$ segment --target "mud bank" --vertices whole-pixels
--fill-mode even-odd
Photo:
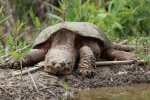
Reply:
[[[138,84],[139,83],[150,83],[150,68],[147,66],[141,65],[136,67],[133,63],[132,65],[116,65],[99,67],[95,68],[97,73],[94,78],[90,79],[86,77],[80,77],[74,70],[72,74],[63,76],[57,76],[49,74],[43,71],[43,69],[39,70],[35,72],[31,73],[31,75],[37,87],[37,90],[29,74],[23,75],[23,81],[21,82],[20,76],[21,75],[12,77],[12,72],[16,71],[13,69],[0,69],[0,100],[13,100],[17,99],[24,100],[44,100],[54,98],[50,93],[48,93],[47,89],[51,90],[54,93],[59,96],[63,95],[65,93],[65,89],[63,88],[61,84],[63,83],[69,86],[69,92],[72,94],[76,94],[81,89],[90,88],[105,87],[124,86],[129,85],[134,83]],[[46,88],[43,88],[42,85],[46,86]]]

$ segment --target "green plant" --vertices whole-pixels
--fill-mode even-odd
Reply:
[[[68,86],[67,85],[62,83],[61,85],[62,85],[64,89],[65,87],[66,93],[65,91],[65,96],[67,96],[67,100],[69,100],[70,96],[69,89],[68,91]]]
[[[71,0],[63,0],[63,2],[62,4],[59,0],[60,8],[50,5],[54,10],[55,10],[53,14],[52,13],[48,13],[49,16],[54,18],[56,18],[51,20],[52,24],[56,24],[56,22],[60,21],[64,21],[62,17],[64,16],[64,12],[65,14],[65,21],[76,21],[89,22],[94,24],[100,27],[106,33],[108,37],[114,39],[112,40],[122,41],[122,39],[130,38],[135,37],[145,36],[149,36],[149,26],[150,26],[148,22],[150,21],[149,17],[150,15],[150,10],[148,9],[149,7],[150,1],[148,0],[110,0],[107,2],[103,0],[96,1],[86,0],[88,1],[75,0],[77,1]],[[97,3],[98,5],[96,6],[95,4]]]
[[[41,30],[44,28],[42,24],[40,22],[38,17],[37,16],[35,17],[34,13],[32,9],[32,7],[29,12],[30,15],[33,23],[35,27],[37,27]]]
[[[21,73],[21,82],[23,78],[22,77],[22,62],[21,57],[23,57],[28,53],[30,52],[30,49],[26,49],[22,51],[19,53],[15,52],[11,52],[7,53],[9,54],[15,58],[16,58],[19,63],[20,63]]]
[[[149,65],[150,67],[150,56],[146,54],[138,54],[134,55],[140,58],[145,60]]]
[[[22,34],[18,36],[19,31],[21,27],[27,22],[22,22],[21,24],[19,20],[17,21],[17,24],[16,27],[17,27],[17,31],[15,33],[10,25],[10,30],[11,30],[13,36],[10,36],[7,38],[7,40],[5,40],[7,46],[8,45],[9,49],[7,52],[11,51],[12,52],[18,50],[19,48],[22,48],[23,46],[25,46],[26,43],[25,43],[26,41],[24,41],[23,43],[20,43],[18,41],[24,34]],[[19,43],[19,44],[18,43]]]
[[[26,49],[20,52],[21,53],[14,52],[23,46],[25,47],[26,46],[26,42],[25,40],[22,44],[21,42],[18,46],[18,39],[24,35],[22,34],[18,36],[17,35],[19,32],[21,28],[26,22],[19,23],[21,22],[18,20],[16,25],[17,29],[15,33],[14,31],[11,26],[10,28],[13,36],[10,36],[6,39],[8,40],[4,40],[6,44],[7,46],[8,44],[9,50],[7,51],[8,53],[9,54],[14,57],[19,61],[21,68],[21,81],[22,79],[22,62],[21,57],[25,56],[29,51],[30,53],[30,49]],[[11,16],[10,14],[10,16],[6,16],[4,17],[0,20],[0,24]],[[0,56],[4,55],[3,54],[2,52],[4,52],[4,50],[0,45]],[[0,13],[4,10],[3,7],[3,5],[0,9]],[[2,61],[1,59],[2,65],[4,63],[3,59]],[[2,39],[2,36],[1,37]]]
[[[7,15],[9,16],[6,16],[1,19],[0,20],[0,24],[10,17],[11,17],[11,15]],[[1,44],[0,46],[0,56],[4,55],[4,48],[2,48]],[[3,40],[3,34],[1,32],[2,29],[0,29],[0,40],[2,40],[1,43]],[[5,9],[4,10],[2,5],[0,8],[0,16],[1,14]],[[1,58],[0,62],[4,63]]]
[[[4,21],[10,17],[11,17],[11,15],[7,15],[9,16],[6,16],[1,19],[0,20],[0,24]],[[0,14],[6,9],[3,9],[3,5],[0,9]]]
[[[5,41],[8,46],[9,44],[9,51],[7,51],[8,53],[9,54],[15,58],[16,58],[19,63],[20,63],[21,71],[21,82],[22,80],[22,62],[21,57],[24,57],[28,52],[29,54],[30,50],[29,48],[27,49],[22,50],[20,53],[17,53],[16,50],[17,50],[23,46],[24,48],[26,46],[26,42],[25,40],[22,44],[21,42],[18,46],[18,39],[24,35],[22,34],[18,36],[16,35],[20,32],[19,31],[21,28],[26,22],[19,23],[21,22],[19,21],[17,21],[17,27],[16,25],[17,29],[17,30],[15,33],[11,27],[10,28],[13,35],[14,36],[10,36],[7,40],[8,41]]]

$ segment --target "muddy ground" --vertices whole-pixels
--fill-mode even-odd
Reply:
[[[63,83],[68,85],[70,94],[74,94],[78,93],[79,90],[87,88],[91,88],[115,86],[122,86],[129,85],[135,83],[150,83],[150,68],[146,65],[135,66],[134,64],[130,65],[120,65],[104,66],[100,66],[96,68],[96,72],[97,72],[96,76],[92,79],[90,79],[86,77],[80,77],[75,70],[71,75],[61,76],[57,76],[49,74],[45,72],[41,69],[37,71],[31,73],[31,75],[37,86],[39,93],[38,93],[34,84],[29,74],[23,75],[23,81],[21,82],[20,74],[19,76],[13,76],[12,73],[16,70],[14,69],[0,69],[0,100],[48,100],[55,97],[47,91],[49,90],[53,93],[54,93],[59,96],[63,95],[65,93],[65,89],[63,88],[61,84]],[[47,86],[44,89],[43,86]]]

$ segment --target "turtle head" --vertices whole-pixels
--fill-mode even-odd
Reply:
[[[47,53],[45,61],[45,71],[55,74],[62,75],[70,74],[72,72],[75,62],[74,60],[75,58],[73,54],[73,53],[66,49],[61,49],[56,48],[52,49]]]

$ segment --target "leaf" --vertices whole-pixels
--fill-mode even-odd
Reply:
[[[17,26],[18,28],[20,24],[20,20],[17,20]]]
[[[146,54],[136,54],[135,56],[139,57],[139,58],[143,59],[148,63],[150,60],[150,56]]]
[[[137,22],[145,20],[145,16],[144,18],[140,18],[136,19],[136,23]]]
[[[133,14],[140,6],[141,5],[138,6],[131,11],[131,14]]]
[[[68,86],[67,85],[62,83],[61,85],[67,90],[68,90]]]
[[[80,22],[85,22],[86,20],[86,15],[87,17],[86,13],[85,15],[81,17]]]
[[[26,45],[26,40],[24,40],[22,44],[23,44],[23,47],[27,46]]]
[[[0,21],[0,24],[4,21],[10,17],[12,16],[10,15],[8,16],[3,17]]]
[[[66,95],[69,99],[70,94],[69,96],[69,91],[66,91],[65,93],[65,97]]]
[[[7,53],[9,54],[14,57],[14,58],[19,59],[20,57],[19,53],[15,52],[11,52]]]
[[[120,23],[123,25],[125,23],[129,20],[129,16],[127,15],[123,15],[125,16],[121,17]]]
[[[45,28],[43,27],[45,26],[41,25],[39,26],[40,30],[43,30]]]
[[[90,15],[88,19],[88,22],[93,23],[95,20],[94,21],[95,17],[94,15]]]
[[[37,27],[40,27],[40,22],[38,17],[36,15],[36,23]]]
[[[3,8],[3,6],[1,6],[0,10],[0,14],[4,9]]]
[[[110,3],[108,7],[108,11],[109,13],[112,9],[113,0],[108,2],[110,2]]]
[[[11,31],[13,35],[14,38],[15,36],[15,34],[11,26],[10,27]]]
[[[65,6],[66,8],[66,4],[64,2],[61,6],[61,7],[64,12]]]
[[[15,41],[15,46],[16,48],[15,49],[17,50],[19,46],[17,46],[18,44],[18,39],[22,37],[24,34],[22,34],[16,38]]]
[[[22,50],[20,54],[21,57],[23,57],[31,51],[31,49],[29,48]]]
[[[24,35],[25,34],[22,34],[20,35],[16,38],[16,41]]]
[[[129,28],[124,28],[123,33],[125,34],[129,34],[130,30]]]
[[[65,96],[68,96],[68,91],[65,91]]]
[[[117,27],[123,31],[122,25],[116,22],[114,22]]]
[[[58,0],[59,5],[62,6],[62,2],[61,4],[60,0]]]
[[[62,13],[63,11],[57,7],[50,4],[49,4],[51,7],[58,11]]]
[[[50,17],[52,17],[59,20],[63,21],[64,20],[60,17],[56,15],[49,13],[46,14]]]
[[[105,13],[102,13],[98,14],[96,18],[98,21],[99,22],[101,22],[105,17],[106,19],[107,14]]]
[[[15,46],[14,45],[13,37],[11,36],[9,36],[6,42],[8,44],[11,46]]]
[[[29,12],[30,15],[33,23],[35,26],[35,16],[33,11],[32,8],[31,8]]]
[[[132,30],[134,34],[139,35],[140,33],[137,27],[135,26],[131,26],[131,30]]]
[[[67,10],[69,14],[68,15],[70,20],[73,21],[75,20],[76,15],[72,8],[71,9],[69,6]]]
[[[27,23],[25,21],[24,23],[22,22],[19,26],[18,28],[17,26],[17,33],[18,33],[21,27],[25,24]]]

